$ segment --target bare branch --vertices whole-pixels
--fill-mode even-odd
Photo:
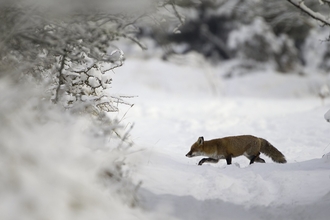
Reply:
[[[184,19],[183,18],[179,13],[176,8],[174,0],[170,0],[169,4],[171,4],[173,10],[176,16],[179,20],[182,26],[184,23]]]
[[[135,37],[129,36],[126,34],[122,33],[117,35],[120,36],[124,38],[126,38],[137,44],[141,49],[145,50],[148,48],[144,45],[137,39]]]

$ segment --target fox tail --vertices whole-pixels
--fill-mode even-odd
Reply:
[[[261,139],[261,146],[260,151],[264,154],[271,158],[274,162],[279,163],[285,163],[287,162],[284,155],[276,148],[270,143],[266,140],[265,139]]]

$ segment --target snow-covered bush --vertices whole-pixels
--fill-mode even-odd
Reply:
[[[118,104],[126,103],[122,97],[113,95],[109,89],[112,82],[110,72],[124,63],[123,51],[114,44],[115,40],[126,39],[144,47],[135,37],[136,32],[135,23],[148,9],[145,4],[138,4],[138,8],[121,2],[65,0],[56,1],[24,0],[2,1],[0,3],[0,157],[1,164],[0,173],[1,178],[0,189],[0,219],[103,219],[149,219],[138,209],[132,209],[139,205],[135,194],[140,185],[133,182],[130,176],[130,167],[125,160],[125,156],[131,145],[129,138],[130,129],[121,124],[111,113],[118,110]]]
[[[134,42],[144,48],[142,44],[134,37],[137,31],[134,25],[140,14],[132,13],[126,16],[125,11],[113,12],[113,4],[100,1],[95,2],[95,5],[79,6],[69,4],[67,9],[52,8],[55,2],[49,1],[44,5],[37,0],[25,1],[16,0],[11,2],[5,2],[0,9],[1,19],[0,18],[1,49],[0,56],[1,68],[19,68],[23,73],[33,75],[37,78],[47,78],[50,85],[50,92],[54,103],[60,102],[67,108],[75,107],[81,110],[91,108],[95,111],[117,111],[115,103],[123,103],[122,97],[115,97],[103,91],[110,87],[111,77],[106,73],[123,64],[124,60],[123,52],[115,46],[114,41],[125,38]],[[70,2],[62,1],[67,4]]]
[[[250,24],[241,26],[241,27],[231,32],[228,38],[228,45],[235,57],[245,61],[248,60],[253,60],[259,62],[260,64],[265,63],[272,64],[278,71],[282,72],[286,72],[294,70],[299,62],[297,55],[298,54],[293,42],[287,36],[283,34],[279,37],[275,35],[265,21],[261,18],[257,18]]]
[[[279,47],[276,43],[276,36],[270,31],[268,25],[260,18],[256,18],[254,22],[248,25],[244,25],[236,30],[232,31],[229,36],[228,41],[228,45],[230,49],[236,53],[238,58],[243,59],[250,59],[255,60],[261,62],[267,62],[273,59],[271,56],[279,51]]]
[[[23,77],[18,73],[2,74],[0,82],[0,153],[1,166],[0,170],[1,178],[0,191],[1,195],[0,202],[0,219],[12,220],[17,219],[96,219],[130,219],[134,216],[141,216],[140,210],[131,208],[137,205],[136,192],[138,185],[133,183],[130,177],[130,168],[125,162],[126,149],[129,144],[113,133],[126,132],[122,125],[108,117],[106,121],[89,114],[73,114],[60,106],[53,104],[43,96],[44,85],[37,84],[29,77]],[[118,149],[118,144],[122,142],[122,147]],[[107,126],[98,124],[108,122]]]

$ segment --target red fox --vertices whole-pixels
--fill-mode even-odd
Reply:
[[[205,141],[203,137],[199,137],[197,141],[191,146],[191,150],[185,155],[188,157],[202,156],[206,156],[209,158],[204,158],[199,161],[198,165],[201,165],[206,162],[213,163],[217,163],[221,159],[226,159],[227,164],[230,165],[233,157],[244,155],[250,160],[250,164],[255,163],[253,162],[265,163],[265,160],[259,157],[260,152],[270,157],[274,162],[281,163],[286,163],[285,156],[277,149],[266,140],[261,138],[255,137],[251,135],[243,135],[241,136],[235,136],[227,137]]]

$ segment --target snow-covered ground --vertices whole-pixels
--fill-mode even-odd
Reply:
[[[127,100],[136,105],[132,107],[120,105],[120,112],[114,114],[129,129],[134,122],[129,138],[135,143],[127,152],[122,149],[109,150],[118,146],[116,140],[97,135],[108,127],[100,127],[86,115],[74,114],[48,102],[40,102],[43,89],[36,86],[32,87],[28,80],[24,83],[4,76],[0,82],[0,220],[26,220],[45,219],[66,220],[141,219],[145,220],[162,219],[190,219],[329,219],[330,213],[330,124],[324,119],[329,117],[330,99],[322,100],[317,96],[319,89],[330,83],[330,78],[320,74],[309,74],[302,76],[295,74],[285,76],[270,70],[258,71],[238,77],[224,78],[233,64],[220,62],[217,67],[211,67],[197,55],[191,54],[187,57],[175,60],[177,64],[162,61],[156,58],[148,59],[129,57],[124,66],[115,70],[111,93],[138,96]],[[265,155],[266,164],[248,165],[249,161],[244,157],[233,158],[233,165],[229,166],[223,160],[216,164],[196,165],[201,158],[188,158],[184,156],[198,137],[204,136],[205,140],[239,134],[250,134],[267,139],[286,156],[288,164],[275,164]]]
[[[123,106],[118,116],[126,123],[134,123],[134,128],[131,133],[131,138],[135,143],[125,161],[135,166],[132,176],[136,182],[143,181],[139,193],[141,202],[147,212],[156,213],[159,219],[321,219],[330,219],[330,153],[330,125],[323,117],[330,107],[330,99],[326,100],[323,105],[317,93],[322,84],[330,82],[329,77],[314,74],[302,77],[295,74],[286,76],[270,71],[262,71],[240,77],[223,79],[226,67],[220,64],[216,67],[211,67],[197,59],[188,59],[185,65],[164,62],[158,59],[143,60],[138,58],[129,58],[123,67],[116,70],[114,75],[112,92],[119,94],[138,95],[129,102],[136,104],[131,108]],[[250,134],[267,139],[286,156],[288,164],[276,164],[263,154],[266,164],[258,164],[248,165],[248,160],[244,157],[233,158],[233,165],[227,166],[224,160],[214,164],[196,165],[201,158],[188,158],[184,156],[199,136],[204,136],[205,140],[238,134]]]

